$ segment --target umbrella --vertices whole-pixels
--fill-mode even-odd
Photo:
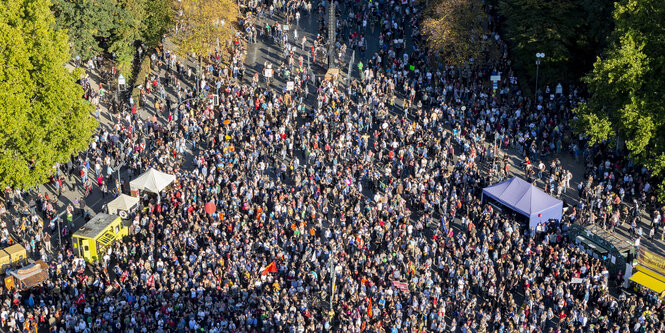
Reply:
[[[224,120],[223,123],[225,125],[227,125],[231,123],[231,120],[227,119],[228,120]]]
[[[216,207],[214,203],[213,202],[209,202],[205,204],[204,208],[205,212],[209,214],[213,214],[216,210]]]

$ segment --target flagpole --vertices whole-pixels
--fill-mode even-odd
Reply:
[[[333,309],[333,300],[335,291],[336,277],[335,269],[334,250],[330,258],[331,265],[330,266],[331,276],[332,280],[331,283],[331,287],[330,306],[330,311],[334,310]]]
[[[335,256],[337,244],[337,241],[334,242],[331,250],[332,252],[330,258],[331,285],[331,292],[330,301],[329,301],[331,317],[334,314],[333,309],[333,301],[335,290],[336,279],[335,264]],[[334,235],[335,223],[335,219],[334,216],[332,222],[333,229],[333,233]]]
[[[330,309],[332,312],[333,306],[333,300],[335,291],[336,281],[336,275],[333,270],[332,288],[332,291],[330,299]]]

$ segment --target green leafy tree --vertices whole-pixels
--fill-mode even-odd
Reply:
[[[665,2],[658,0],[624,0],[617,4],[613,15],[616,28],[611,38],[611,43],[602,58],[598,58],[592,70],[584,79],[591,95],[587,103],[581,104],[576,110],[579,118],[576,124],[578,130],[588,135],[592,143],[605,140],[612,140],[617,136],[623,139],[632,159],[649,167],[654,174],[661,176],[665,173],[665,98],[665,24]]]
[[[487,20],[487,16],[483,9],[482,3],[478,0],[438,0],[432,2],[424,22],[423,31],[430,49],[446,52],[446,60],[455,65],[464,65],[470,58],[479,59],[487,44],[486,38],[488,33],[483,24]]]
[[[118,14],[115,18],[110,45],[108,51],[113,54],[118,62],[118,68],[126,77],[131,77],[132,69],[132,63],[137,49],[135,44],[142,39],[142,33],[145,25],[142,19],[145,15],[145,6],[146,0],[119,0],[118,4],[119,8]]]
[[[146,16],[144,20],[145,26],[142,37],[148,47],[156,47],[164,35],[168,33],[172,26],[174,21],[174,17],[175,13],[172,0],[147,0],[145,5],[146,7]]]
[[[115,0],[53,0],[52,10],[54,14],[58,28],[64,29],[69,36],[69,40],[72,55],[77,56],[85,60],[97,54],[103,50],[100,41],[109,37],[114,25],[114,16],[118,14]]]
[[[576,0],[501,0],[499,4],[499,11],[505,19],[505,33],[513,54],[516,69],[520,72],[527,75],[531,82],[535,81],[536,71],[536,53],[541,52],[547,54],[540,67],[542,82],[555,82],[561,80],[574,80],[567,65],[572,61],[571,48],[576,37],[576,27],[581,24],[580,10],[576,4]]]
[[[125,70],[131,69],[131,63],[136,49],[135,42],[139,40],[144,41],[148,47],[155,47],[172,26],[174,13],[172,0],[54,0],[52,10],[56,18],[57,25],[68,33],[73,56],[79,56],[85,60],[103,51],[115,53]]]
[[[614,27],[612,16],[612,12],[614,8],[614,2],[605,0],[576,0],[577,7],[580,12],[581,21],[577,28],[570,51],[572,61],[567,62],[569,70],[575,79],[583,76],[592,69],[597,56],[604,50],[607,45],[607,38]]]
[[[63,65],[70,59],[66,33],[54,29],[55,24],[48,0],[2,0],[3,9],[0,13],[0,84],[0,170],[0,185],[26,189],[41,183],[52,174],[55,163],[67,161],[69,156],[86,148],[97,125],[96,120],[90,115],[93,110],[90,104],[82,99],[83,91]]]
[[[219,45],[220,51],[230,52],[230,43],[233,39],[237,22],[238,7],[235,0],[182,0],[179,4],[178,9],[181,14],[178,18],[181,22],[183,27],[178,34],[174,35],[174,41],[178,47],[177,51],[181,56],[188,57],[193,53],[200,57],[213,52]]]
[[[576,82],[591,69],[596,57],[606,46],[608,32],[613,30],[611,15],[613,8],[613,1],[599,0],[489,0],[493,4],[498,4],[498,10],[502,17],[504,36],[511,49],[511,58],[515,60],[514,67],[526,84],[523,88],[528,90],[532,89],[536,74],[535,54],[541,52],[546,54],[540,65],[541,83]]]

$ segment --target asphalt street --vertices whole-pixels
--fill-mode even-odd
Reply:
[[[244,77],[245,83],[249,83],[254,73],[262,71],[265,63],[272,63],[275,69],[283,60],[283,51],[281,46],[275,42],[268,36],[258,37],[257,43],[250,43],[246,46],[245,65],[247,70]],[[294,42],[294,31],[298,31],[299,40],[306,35],[309,46],[318,33],[319,13],[313,9],[310,15],[304,14],[297,26],[294,21],[289,27],[289,40],[296,45],[297,53],[308,59],[308,49],[302,50],[299,44]],[[578,183],[582,181],[584,170],[583,164],[573,158],[571,154],[563,153],[544,159],[559,158],[566,169],[572,170],[573,176],[571,187],[562,199],[569,205],[575,205],[579,199],[576,188]],[[356,65],[358,61],[366,62],[378,49],[378,30],[371,23],[364,33],[368,42],[367,51],[363,54],[355,53],[355,60],[351,67],[353,78],[358,79],[359,75]],[[83,195],[80,178],[76,177],[74,183],[67,183],[56,205],[56,210],[63,213],[67,205],[72,203]],[[103,210],[103,206],[111,200],[110,196],[103,197],[100,189],[95,187],[85,200],[88,212],[93,215]],[[515,148],[501,151],[500,156],[508,154],[513,174],[519,176],[524,176],[521,165],[523,157]],[[151,119],[156,112],[153,107],[155,96],[150,96],[146,107],[140,109],[139,116],[143,119]],[[641,243],[646,247],[659,252],[665,252],[665,244],[660,240],[652,241],[645,239]],[[103,104],[101,111],[101,126],[110,126],[114,115],[109,112],[107,105]],[[338,65],[345,79],[352,51],[350,47],[346,55]],[[618,228],[615,236],[627,241],[633,241],[627,226],[623,225]],[[326,59],[317,59],[318,63],[310,65],[318,77],[325,74],[326,64],[321,62]],[[277,20],[282,24],[286,23],[283,17],[277,15],[257,22],[259,30],[267,23],[272,24]],[[280,91],[286,86],[286,79],[276,76],[270,85],[273,89]],[[315,86],[310,86],[306,103],[314,103]],[[56,191],[52,184],[44,184],[38,191],[52,193]],[[125,167],[120,169],[120,179],[125,182],[129,181],[130,177]],[[402,103],[402,95],[399,99],[394,110],[396,114],[403,116]],[[77,216],[74,220],[74,230],[85,224],[83,218]],[[173,87],[169,86],[166,90],[168,97],[173,100],[177,100]],[[650,224],[649,216],[644,215],[642,221],[642,226],[646,232]],[[95,83],[99,83],[100,79],[98,73],[94,71],[88,73]],[[59,246],[57,234],[52,237],[56,250]],[[187,149],[185,159],[191,162],[191,149]],[[183,84],[193,87],[194,83],[190,80],[184,80]],[[340,12],[345,16],[346,12],[343,7]],[[160,69],[159,74],[164,76],[164,70]],[[98,84],[91,85],[97,89]],[[15,210],[9,213],[16,214]],[[261,84],[266,85],[262,80]]]

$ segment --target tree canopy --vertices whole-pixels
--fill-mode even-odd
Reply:
[[[143,20],[146,13],[145,8],[146,0],[118,0],[118,15],[115,17],[111,40],[108,51],[115,55],[120,70],[127,76],[132,73],[132,63],[136,50],[136,42],[142,40],[142,32],[146,28]]]
[[[591,69],[593,61],[605,45],[605,39],[612,27],[611,16],[612,2],[603,0],[498,0],[498,10],[502,18],[504,36],[511,48],[511,57],[514,61],[514,68],[523,77],[530,88],[536,77],[536,53],[545,53],[546,57],[542,61],[539,69],[542,82],[575,82]]]
[[[571,59],[570,48],[576,31],[575,26],[581,21],[574,4],[574,0],[502,0],[499,5],[500,13],[505,17],[506,35],[511,45],[517,69],[530,75],[536,73],[535,55],[540,52],[545,53],[546,57],[542,61],[540,69],[544,78],[550,78],[554,75],[566,75],[571,71],[565,70],[565,66]]]
[[[115,0],[53,0],[53,4],[52,9],[56,18],[56,22],[60,28],[66,29],[71,45],[71,52],[73,56],[77,56],[83,59],[88,59],[102,51],[99,40],[107,39],[115,25],[114,21],[114,17],[118,15]]]
[[[487,17],[479,0],[437,0],[432,4],[427,16],[424,21],[423,30],[430,48],[445,52],[447,61],[455,65],[464,65],[470,58],[479,59],[486,45],[485,39],[486,35],[486,30],[483,25]]]
[[[596,60],[592,70],[583,80],[588,85],[590,99],[576,109],[579,118],[577,128],[588,135],[592,143],[607,140],[614,140],[617,136],[625,140],[625,145],[632,159],[649,167],[655,175],[663,175],[665,170],[665,95],[665,24],[665,2],[658,0],[624,0],[616,5],[613,15],[616,28],[611,37],[611,43],[604,55]]]
[[[144,19],[145,29],[143,30],[142,37],[148,47],[155,47],[161,40],[164,35],[168,33],[173,24],[175,13],[172,0],[147,0],[145,6],[146,16]]]
[[[49,176],[53,174],[56,163],[68,160],[69,156],[87,148],[97,123],[91,115],[93,107],[82,98],[83,90],[64,66],[69,59],[69,49],[65,33],[54,29],[54,18],[49,8],[49,0],[3,0],[3,9],[0,13],[0,54],[0,132],[0,185],[26,189],[41,183]]]
[[[130,67],[136,50],[135,45],[137,41],[143,41],[149,48],[157,45],[164,34],[168,32],[173,22],[174,13],[172,0],[53,0],[52,8],[58,27],[65,30],[68,34],[73,56],[79,56],[83,61],[103,51],[107,51],[115,55],[121,66]]]
[[[179,9],[181,14],[179,18],[182,24],[182,28],[174,37],[174,41],[178,47],[177,53],[183,56],[190,56],[193,52],[198,56],[202,56],[210,53],[214,53],[217,48],[221,52],[230,50],[230,43],[233,39],[237,22],[238,6],[234,0],[181,0]]]

